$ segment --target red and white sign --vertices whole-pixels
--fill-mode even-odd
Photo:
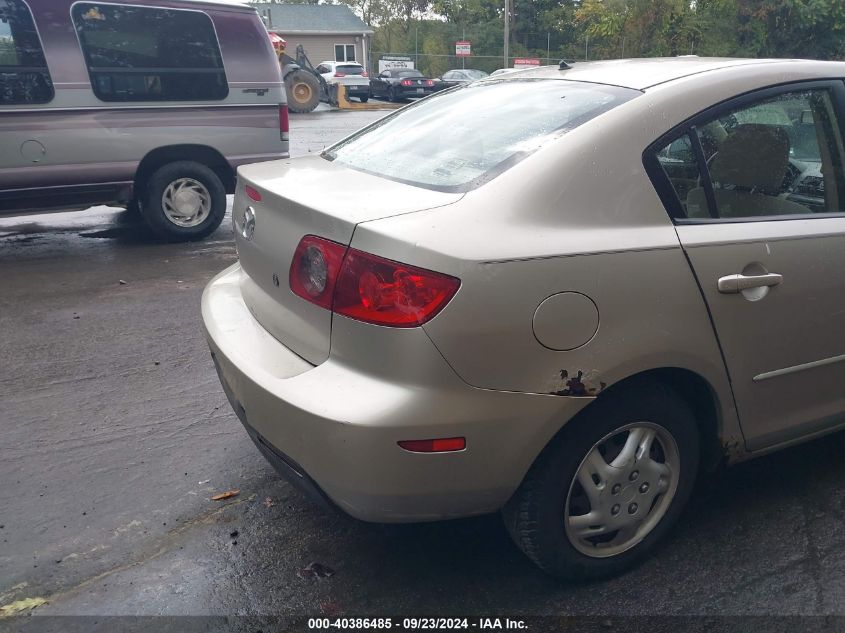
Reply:
[[[520,69],[531,68],[540,66],[540,58],[514,58],[513,68]]]
[[[471,41],[457,41],[455,45],[455,55],[460,57],[464,57],[471,56]]]

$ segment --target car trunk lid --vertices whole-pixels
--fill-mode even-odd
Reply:
[[[462,194],[432,191],[371,175],[336,164],[319,156],[313,156],[292,160],[267,162],[241,167],[233,208],[233,219],[238,250],[244,274],[241,281],[242,296],[251,313],[266,330],[283,344],[313,364],[322,363],[329,355],[332,313],[297,296],[290,290],[289,275],[292,258],[299,242],[306,235],[314,235],[348,246],[357,223],[451,204],[461,198]],[[245,230],[245,211],[249,207],[254,217],[253,230]]]

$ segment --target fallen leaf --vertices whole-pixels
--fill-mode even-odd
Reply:
[[[332,568],[317,562],[312,562],[305,568],[298,570],[297,574],[301,579],[324,578],[333,576],[335,572]]]
[[[0,607],[0,616],[4,617],[25,611],[37,608],[37,607],[47,603],[47,601],[43,598],[38,597],[20,600],[4,606]]]
[[[120,279],[119,282],[120,285],[127,285],[125,284],[129,283],[124,280]]]
[[[268,497],[263,501],[263,505],[267,508],[270,508],[274,506],[275,502],[269,497]]]
[[[330,600],[325,601],[320,601],[320,608],[323,614],[330,616],[340,616],[343,612],[342,607],[337,603]]]
[[[241,491],[237,489],[233,489],[235,490],[230,490],[213,496],[210,500],[218,501],[228,499],[237,496]]]

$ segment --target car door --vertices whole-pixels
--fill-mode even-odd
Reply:
[[[759,450],[845,423],[845,204],[845,178],[842,124],[843,83],[838,81],[805,83],[775,88],[742,97],[700,116],[678,136],[659,141],[648,158],[650,174],[665,186],[660,196],[675,215],[677,234],[697,278],[719,340],[748,449]],[[691,184],[690,147],[697,163],[696,180]]]
[[[41,44],[41,40],[33,15],[28,4],[22,0],[0,0],[0,116],[0,212],[28,207],[34,197],[44,191],[44,187],[52,184],[49,179],[50,170],[44,168],[50,143],[55,135],[54,124],[62,115],[52,115],[49,109],[55,97],[53,81]]]
[[[386,87],[387,83],[386,78],[390,77],[390,72],[391,71],[387,70],[380,73],[375,79],[371,81],[371,89],[373,93],[373,96],[380,95],[384,95],[386,91]]]

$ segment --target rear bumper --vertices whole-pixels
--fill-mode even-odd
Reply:
[[[511,496],[536,456],[562,423],[587,404],[584,399],[479,390],[461,382],[420,329],[378,335],[414,337],[404,364],[416,366],[417,376],[410,381],[392,369],[381,376],[352,367],[333,357],[314,367],[270,336],[253,317],[240,296],[240,268],[237,264],[217,276],[203,292],[202,310],[208,341],[228,397],[257,446],[279,472],[322,503],[333,504],[358,519],[383,522],[425,521],[487,513],[499,509]],[[468,448],[461,452],[431,454],[410,453],[397,446],[399,440],[465,436]]]
[[[404,88],[402,87],[397,87],[396,90],[397,95],[404,98],[417,97],[424,97],[433,94],[437,90],[433,87],[427,87],[423,88],[421,93],[417,87]]]

